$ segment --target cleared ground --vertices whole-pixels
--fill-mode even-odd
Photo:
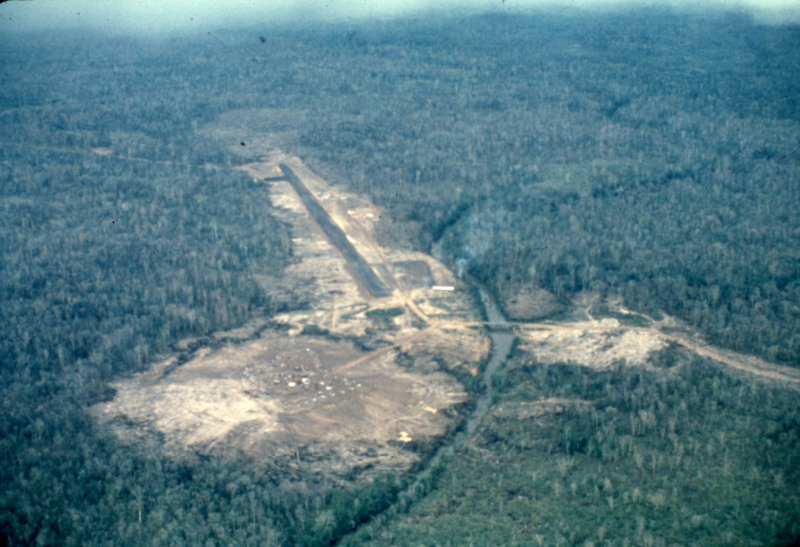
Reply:
[[[380,248],[371,237],[371,221],[380,211],[364,200],[330,188],[297,159],[276,154],[267,160],[244,167],[256,180],[263,180],[282,220],[291,226],[294,261],[281,278],[259,279],[266,293],[295,295],[308,309],[277,315],[271,328],[260,331],[247,327],[215,335],[229,344],[216,349],[201,349],[178,367],[175,356],[153,366],[148,372],[115,383],[116,398],[93,408],[94,414],[134,446],[156,443],[180,458],[212,453],[243,452],[263,461],[283,458],[299,469],[333,480],[359,480],[380,471],[404,472],[420,459],[421,449],[452,430],[461,419],[459,406],[467,397],[454,373],[476,375],[491,346],[480,328],[444,323],[462,318],[472,323],[478,319],[470,295],[444,266],[425,254]],[[299,183],[322,209],[385,290],[385,294],[368,289],[346,254],[330,242],[330,231],[323,230],[296,190]],[[444,295],[429,289],[434,284],[456,285],[460,289]],[[294,182],[285,177],[288,170],[297,175]]]
[[[574,298],[571,307],[571,320],[562,322],[517,323],[516,331],[520,339],[520,347],[534,355],[539,362],[548,364],[570,362],[597,369],[607,368],[624,359],[628,365],[646,365],[650,354],[665,347],[671,343],[682,346],[704,357],[708,357],[737,371],[747,373],[764,380],[777,380],[794,389],[800,389],[800,373],[795,369],[776,365],[757,358],[714,347],[706,343],[678,320],[668,316],[658,320],[632,312],[622,306],[619,298],[613,297],[601,302],[598,295],[583,293]],[[592,314],[594,307],[602,309],[601,318]]]

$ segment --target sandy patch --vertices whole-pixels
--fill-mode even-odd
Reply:
[[[544,329],[520,329],[520,348],[533,354],[538,362],[549,364],[571,362],[596,369],[609,368],[616,360],[625,359],[628,364],[644,365],[650,354],[665,347],[667,343],[664,339],[656,334],[637,330],[614,329],[616,321],[612,319],[605,319],[601,322],[566,325],[562,328]]]
[[[236,449],[252,454],[290,454],[299,446],[313,445],[353,464],[362,461],[361,448],[371,444],[386,461],[373,463],[398,469],[410,467],[417,455],[391,443],[402,438],[402,443],[443,435],[455,424],[455,415],[445,411],[464,401],[467,396],[453,376],[427,368],[424,356],[417,362],[416,352],[411,348],[411,364],[398,365],[395,352],[386,352],[339,371],[345,365],[365,355],[348,342],[305,336],[287,337],[276,332],[262,338],[212,351],[200,351],[195,358],[165,374],[171,367],[169,361],[156,365],[148,372],[114,383],[117,394],[114,400],[92,407],[94,415],[113,428],[121,439],[139,443],[145,430],[162,438],[165,449],[177,455]],[[330,463],[334,467],[346,469],[349,464],[344,460]]]

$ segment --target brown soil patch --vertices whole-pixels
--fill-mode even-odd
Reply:
[[[202,351],[193,359],[168,373],[169,361],[156,365],[148,372],[113,384],[117,392],[115,400],[95,406],[93,412],[113,428],[123,440],[138,441],[148,432],[163,436],[165,448],[177,455],[198,452],[241,450],[251,454],[291,455],[298,446],[310,445],[336,456],[340,461],[330,462],[334,468],[348,469],[353,465],[363,465],[363,448],[371,445],[384,461],[371,463],[399,469],[409,467],[418,457],[395,443],[440,436],[454,425],[455,415],[446,411],[467,397],[453,376],[424,367],[398,365],[395,352],[386,352],[340,372],[339,368],[365,355],[348,342],[306,336],[288,337],[271,333],[256,340],[211,351]]]
[[[473,330],[457,326],[439,326],[430,335],[401,345],[401,349],[407,353],[415,355],[418,361],[423,360],[436,365],[447,370],[463,369],[472,374],[477,374],[477,366],[488,359],[491,349],[489,337],[481,336]]]
[[[640,314],[636,314],[622,307],[619,299],[606,301],[609,310],[624,319],[629,316],[645,319],[650,327],[623,326],[616,318],[595,319],[591,314],[591,308],[598,296],[582,292],[572,303],[585,309],[578,315],[589,320],[560,323],[529,323],[519,326],[521,349],[531,352],[542,363],[572,362],[594,368],[606,368],[619,359],[625,359],[628,364],[637,365],[646,364],[649,354],[671,343],[676,343],[700,355],[710,358],[735,370],[752,374],[763,380],[778,380],[791,389],[800,389],[800,373],[795,369],[766,362],[758,358],[711,346],[680,321],[666,315],[658,321]]]
[[[597,369],[607,368],[620,359],[625,359],[628,364],[637,365],[645,364],[650,354],[666,346],[667,342],[658,334],[635,329],[618,328],[618,322],[612,318],[601,321],[557,325],[544,329],[528,328],[520,329],[520,348],[533,354],[539,362],[548,364],[572,362],[585,366]]]
[[[515,294],[505,299],[504,304],[506,310],[511,318],[519,320],[529,321],[545,317],[555,312],[563,310],[564,306],[560,304],[550,292],[540,288],[532,287],[526,287],[521,289]]]
[[[433,275],[430,268],[426,262],[419,260],[414,261],[406,261],[394,262],[392,265],[401,284],[408,289],[427,288],[434,286]]]
[[[458,283],[442,264],[425,254],[381,248],[371,236],[380,210],[364,200],[328,186],[297,159],[274,153],[266,160],[241,168],[267,185],[279,218],[290,226],[294,261],[280,278],[264,277],[257,280],[266,293],[307,306],[305,310],[282,313],[272,318],[286,328],[255,333],[263,320],[227,333],[217,333],[214,338],[239,342],[214,350],[202,350],[180,367],[170,360],[154,365],[148,372],[115,383],[116,398],[93,408],[95,415],[131,444],[158,442],[178,458],[198,453],[239,451],[252,456],[269,455],[289,461],[306,472],[319,473],[333,480],[358,480],[356,470],[370,469],[363,476],[387,470],[403,472],[420,457],[408,447],[448,433],[460,419],[456,409],[467,397],[451,370],[475,371],[489,353],[489,340],[479,330],[437,323],[436,319],[478,319],[469,293],[461,290],[444,295],[430,291],[425,283],[409,282],[409,289],[397,279],[415,278],[438,284]],[[361,289],[342,255],[329,243],[290,184],[281,178],[278,162],[289,165],[393,294],[375,299]]]
[[[262,160],[242,168],[266,186],[280,218],[290,226],[294,261],[279,278],[264,277],[257,280],[265,292],[306,307],[271,318],[284,328],[262,332],[264,320],[214,337],[226,347],[200,350],[179,367],[174,358],[155,364],[148,372],[115,382],[116,398],[93,407],[93,414],[132,446],[158,445],[177,458],[190,458],[199,453],[244,453],[261,462],[280,461],[303,474],[336,481],[358,481],[383,471],[405,472],[421,457],[413,448],[450,432],[460,419],[458,408],[467,396],[451,372],[476,374],[489,353],[489,340],[478,327],[480,319],[467,287],[436,259],[419,252],[381,247],[374,240],[374,229],[381,210],[364,199],[328,185],[298,159],[262,150]],[[614,319],[594,320],[588,312],[593,298],[586,297],[585,322],[561,324],[532,323],[518,327],[521,346],[545,364],[570,361],[601,369],[623,358],[633,365],[645,363],[649,354],[672,340],[733,366],[775,378],[787,378],[776,372],[766,372],[686,340],[648,328],[623,327]],[[392,294],[375,299],[360,288],[347,262],[308,213],[291,184],[280,178],[279,162],[289,166]],[[532,289],[507,303],[518,316],[546,314],[552,297]],[[533,406],[499,409],[520,419],[558,411],[572,402],[540,401]],[[431,285],[454,285],[453,293],[432,292]],[[248,154],[258,147],[250,140]]]

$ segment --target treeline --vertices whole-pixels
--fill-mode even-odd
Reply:
[[[166,161],[225,165],[257,156],[250,148],[240,146],[234,158],[222,151],[240,143],[234,132],[199,131],[211,121],[238,115],[245,133],[269,134],[276,144],[303,157],[327,177],[367,193],[390,213],[381,233],[429,251],[435,248],[453,267],[459,260],[505,297],[535,283],[563,299],[583,289],[622,294],[630,308],[649,313],[668,312],[699,328],[712,342],[787,364],[800,364],[799,252],[798,223],[800,156],[797,152],[800,117],[797,27],[758,26],[745,16],[719,12],[691,16],[657,8],[625,14],[588,16],[500,15],[301,30],[258,29],[223,32],[199,41],[180,39],[136,46],[108,40],[68,61],[32,45],[43,60],[37,71],[57,81],[52,90],[25,72],[0,98],[8,106],[0,126],[0,140],[46,146],[111,146],[117,154]],[[80,90],[79,106],[58,98]],[[83,70],[59,71],[60,62],[74,68],[80,58]],[[2,69],[23,71],[13,59]]]
[[[254,275],[279,275],[291,252],[287,230],[271,214],[267,192],[243,173],[128,161],[119,158],[10,147],[0,151],[0,299],[0,390],[3,418],[0,422],[0,535],[7,544],[133,544],[152,541],[174,544],[176,537],[214,537],[209,520],[183,521],[177,516],[203,510],[213,514],[220,501],[197,502],[200,492],[186,492],[186,470],[173,466],[165,455],[135,456],[92,424],[85,407],[114,395],[107,383],[116,375],[139,371],[178,340],[240,325],[256,313],[268,314],[292,303],[267,300],[253,279]],[[270,519],[233,533],[239,522],[229,514],[220,526],[234,537],[272,537]],[[131,464],[162,468],[160,491]],[[144,511],[145,524],[136,523],[131,506],[143,497],[156,503]],[[193,468],[205,480],[215,480],[210,468],[201,465]]]
[[[40,406],[60,410],[55,416],[38,418],[22,438],[4,433],[0,443],[0,461],[3,465],[3,488],[0,492],[0,537],[5,545],[173,545],[243,545],[325,547],[381,511],[394,501],[401,484],[392,476],[377,477],[371,484],[349,489],[300,476],[289,462],[277,459],[256,467],[250,458],[241,459],[227,455],[207,457],[201,461],[177,461],[154,445],[145,450],[120,449],[113,438],[95,428],[83,411],[58,394]],[[38,397],[33,388],[23,395]],[[4,411],[9,409],[7,398],[3,399]],[[17,391],[26,387],[17,383]]]
[[[181,465],[159,452],[120,446],[109,432],[97,428],[87,414],[86,406],[114,396],[107,383],[116,376],[141,370],[180,339],[238,326],[256,314],[267,314],[294,303],[268,300],[255,283],[253,275],[280,275],[292,252],[287,228],[274,218],[266,190],[241,172],[202,166],[231,161],[215,142],[192,133],[191,123],[211,119],[177,109],[164,88],[130,96],[151,77],[144,65],[117,72],[118,65],[130,61],[122,44],[110,49],[74,46],[61,49],[34,40],[26,47],[4,42],[0,134],[0,398],[0,545],[203,544],[208,540],[285,544],[281,504],[294,504],[266,479],[241,491],[229,486],[239,479],[221,461]],[[265,519],[238,515],[244,505],[267,514]],[[91,152],[94,147],[112,147],[111,156]],[[273,506],[263,506],[262,497],[272,500]]]
[[[186,454],[185,460],[162,452],[158,445],[127,447],[89,417],[86,407],[115,395],[108,383],[117,376],[140,371],[184,337],[199,337],[305,303],[266,297],[253,278],[280,277],[292,254],[290,231],[274,217],[267,189],[242,172],[229,169],[238,159],[200,129],[222,112],[245,104],[248,96],[238,92],[226,65],[206,63],[214,47],[195,52],[168,44],[152,45],[55,32],[47,42],[2,43],[0,108],[0,407],[0,545],[272,545],[327,546],[393,502],[402,481],[384,476],[360,487],[345,488],[299,472],[288,458],[266,458],[262,464],[231,454]],[[222,72],[212,79],[201,66]]]

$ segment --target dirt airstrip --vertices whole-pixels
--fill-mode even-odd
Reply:
[[[133,445],[156,442],[179,458],[235,450],[262,459],[287,456],[295,465],[333,480],[365,477],[382,470],[405,471],[420,459],[419,448],[450,432],[461,421],[459,406],[467,397],[454,374],[477,374],[480,363],[487,358],[491,343],[479,327],[437,323],[442,320],[478,321],[469,293],[441,263],[424,254],[378,247],[370,233],[381,211],[363,199],[329,187],[297,159],[277,154],[243,168],[255,179],[263,181],[280,218],[291,227],[294,261],[281,278],[258,279],[266,293],[293,294],[311,304],[304,310],[274,316],[271,328],[261,329],[259,335],[246,328],[216,336],[230,342],[215,349],[202,349],[178,366],[175,356],[153,366],[147,372],[115,382],[116,398],[93,408],[95,415]],[[352,255],[338,248],[291,183],[301,183],[347,241],[369,272],[386,290],[382,293],[364,285],[364,274],[355,270]],[[431,285],[454,285],[458,289],[447,294],[432,291]],[[286,178],[289,170],[297,176],[295,182]]]

